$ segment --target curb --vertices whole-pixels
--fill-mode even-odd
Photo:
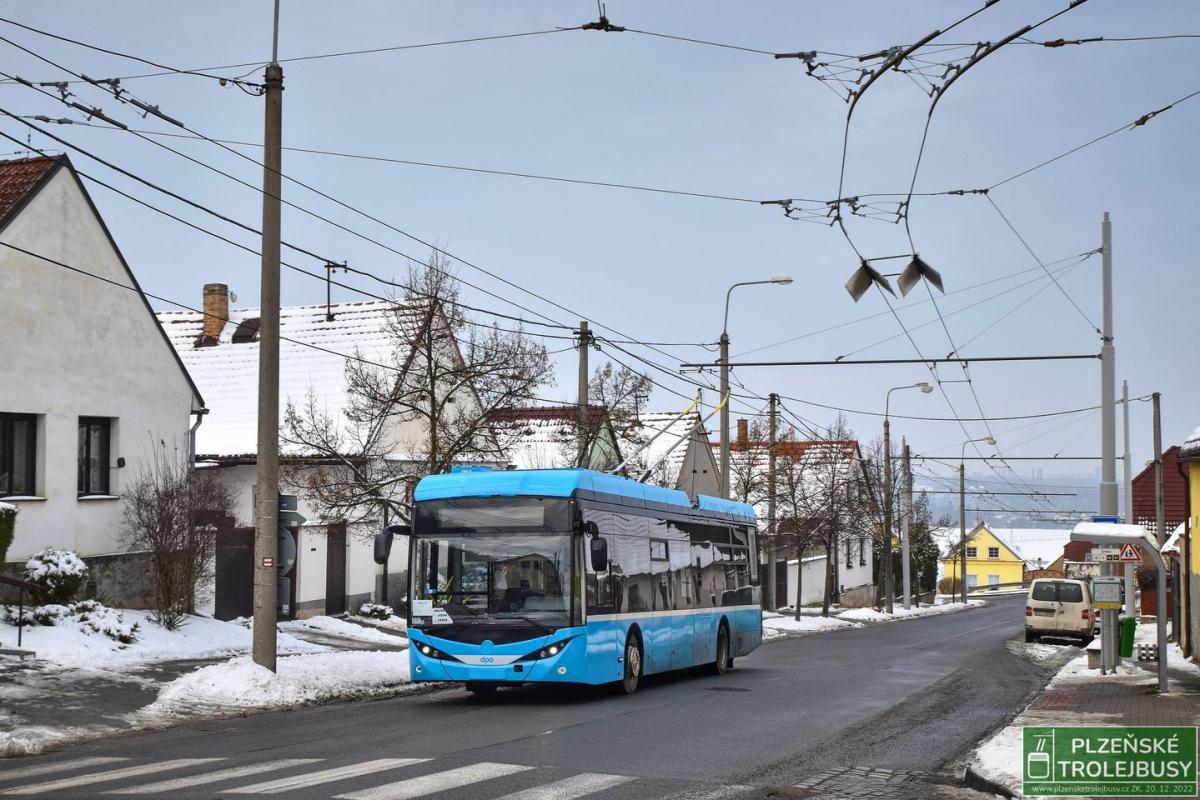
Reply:
[[[968,788],[983,792],[1008,798],[1015,798],[1019,796],[1008,787],[985,777],[979,773],[971,766],[967,766],[962,779],[962,785]]]

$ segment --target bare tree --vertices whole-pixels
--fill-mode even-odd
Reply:
[[[797,446],[795,430],[785,431],[778,449],[776,484],[781,546],[790,547],[798,561],[798,570],[802,570],[804,559],[816,548],[825,555],[825,569],[822,614],[826,616],[837,588],[836,559],[838,545],[844,536],[862,536],[863,522],[863,475],[852,436],[842,417],[825,431],[820,439]],[[802,595],[798,586],[796,618],[800,620]]]
[[[606,463],[618,454],[612,443],[605,441],[609,433],[620,433],[636,442],[645,440],[638,431],[640,406],[649,396],[651,384],[648,376],[623,365],[616,368],[608,362],[595,369],[589,381],[588,393],[589,413],[583,431],[578,414],[573,415],[559,431],[561,458],[563,463],[584,467],[603,468],[617,467],[617,462]],[[627,474],[640,475],[646,467],[636,459],[623,471]],[[612,449],[609,460],[597,456],[607,448]]]
[[[521,431],[495,423],[492,416],[497,409],[528,406],[539,388],[553,381],[545,347],[524,333],[520,327],[506,329],[474,321],[459,302],[459,285],[446,258],[434,251],[425,265],[410,267],[407,293],[393,304],[387,327],[391,353],[381,361],[347,359],[344,370],[347,400],[342,420],[325,412],[323,399],[310,390],[303,405],[289,404],[281,428],[281,440],[304,458],[288,468],[287,479],[302,490],[323,519],[359,522],[375,519],[383,507],[399,518],[407,519],[406,502],[413,486],[424,475],[448,471],[456,462],[500,462]]]
[[[142,473],[124,489],[122,544],[130,552],[150,552],[154,573],[156,606],[160,610],[193,612],[196,591],[211,583],[217,529],[222,520],[233,518],[234,493],[217,472],[191,469],[182,453],[167,451],[165,443],[154,446]]]

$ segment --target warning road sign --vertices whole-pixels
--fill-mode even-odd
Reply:
[[[1127,543],[1121,546],[1120,559],[1121,562],[1140,562],[1142,558],[1140,549],[1137,544]]]

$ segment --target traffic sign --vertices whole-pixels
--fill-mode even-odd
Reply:
[[[1141,562],[1142,558],[1140,548],[1135,543],[1127,543],[1121,546],[1120,559],[1121,562]]]

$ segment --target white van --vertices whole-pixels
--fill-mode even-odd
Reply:
[[[1095,613],[1092,607],[1090,586],[1086,581],[1066,579],[1035,579],[1030,588],[1025,609],[1025,642],[1035,642],[1043,636],[1078,638],[1084,646],[1093,639]]]

